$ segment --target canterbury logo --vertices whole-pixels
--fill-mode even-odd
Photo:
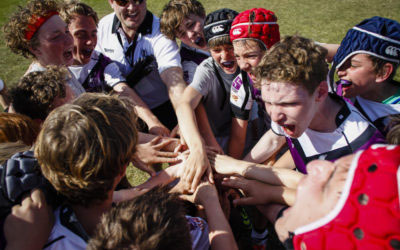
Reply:
[[[213,27],[211,31],[213,32],[211,33],[218,33],[224,31],[224,26],[223,25],[219,25],[214,27]]]
[[[386,54],[394,57],[398,57],[400,52],[400,48],[392,46],[388,46],[385,50],[385,52]]]
[[[241,30],[240,28],[236,28],[238,29],[234,29],[232,32],[233,35],[240,35],[242,31]]]

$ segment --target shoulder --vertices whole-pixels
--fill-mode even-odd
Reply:
[[[98,27],[100,30],[108,28],[111,28],[112,26],[115,14],[114,12],[112,13],[111,13],[107,15],[100,19],[98,26]]]

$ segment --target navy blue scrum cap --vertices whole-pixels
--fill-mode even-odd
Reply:
[[[348,31],[345,37],[342,41],[338,50],[333,60],[333,66],[331,70],[333,74],[347,59],[356,54],[362,53],[371,55],[387,61],[399,64],[400,60],[400,25],[398,21],[376,16],[371,18],[366,19]]]

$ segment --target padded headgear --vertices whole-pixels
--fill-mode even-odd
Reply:
[[[252,8],[254,9],[247,10],[239,14],[235,19],[232,24],[230,35],[231,41],[242,39],[252,39],[260,41],[268,49],[280,40],[279,26],[277,23],[277,18],[272,11],[261,8]]]
[[[333,65],[330,74],[330,82],[333,83],[333,75],[336,69],[340,68],[347,59],[356,54],[362,53],[367,54],[392,62],[399,64],[400,62],[400,25],[398,21],[376,16],[371,18],[366,19],[348,31],[341,43],[339,48],[333,60]]]
[[[318,220],[310,224],[301,227],[295,230],[293,238],[293,249],[397,249],[400,244],[400,206],[399,202],[400,176],[400,146],[390,145],[379,145],[377,144],[364,151],[359,152],[354,158],[348,173],[344,189],[338,202],[335,207],[329,214]]]
[[[229,36],[229,32],[234,18],[239,14],[235,11],[230,9],[224,8],[223,8],[210,13],[206,17],[203,30],[206,41],[208,42],[212,39],[214,39],[223,36]]]

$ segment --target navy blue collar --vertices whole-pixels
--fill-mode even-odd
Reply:
[[[152,33],[153,15],[149,10],[148,12],[147,10],[146,15],[142,23],[139,27],[137,31],[137,34],[145,35],[150,34]],[[120,21],[117,17],[115,14],[112,26],[112,32],[113,34],[116,33],[121,26],[121,22]]]

